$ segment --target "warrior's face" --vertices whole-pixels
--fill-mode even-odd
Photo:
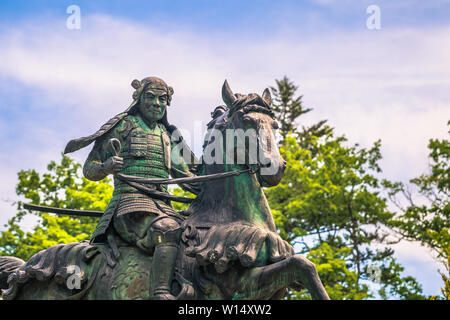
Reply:
[[[144,118],[148,121],[152,123],[158,121],[163,118],[165,111],[166,113],[166,108],[168,104],[168,95],[166,91],[162,89],[156,88],[150,88],[144,92],[141,98],[141,102],[139,106],[139,110]]]

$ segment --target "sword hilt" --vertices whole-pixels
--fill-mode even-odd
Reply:
[[[119,156],[121,148],[121,141],[116,138],[111,138],[108,142],[107,150],[114,156]]]

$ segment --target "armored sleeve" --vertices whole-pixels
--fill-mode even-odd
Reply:
[[[116,127],[106,134],[97,139],[83,167],[83,173],[86,178],[93,181],[98,181],[104,179],[108,174],[104,170],[103,164],[108,158],[112,156],[111,152],[107,148],[109,140],[112,138],[118,138],[123,146],[123,136],[121,133],[124,129],[126,120],[124,118]]]

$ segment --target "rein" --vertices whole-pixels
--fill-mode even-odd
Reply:
[[[174,196],[167,192],[164,192],[152,189],[142,184],[153,184],[157,185],[166,184],[174,184],[195,183],[204,182],[222,179],[229,177],[237,176],[243,173],[247,173],[254,174],[261,168],[257,165],[244,170],[233,171],[229,172],[219,173],[201,176],[178,178],[170,178],[166,179],[162,178],[145,178],[122,174],[123,173],[115,173],[114,176],[134,188],[145,194],[160,200],[167,200],[184,203],[190,203],[195,199],[184,197]],[[118,156],[121,148],[120,140],[113,138],[108,141],[108,148],[113,156]]]
[[[237,176],[243,173],[255,173],[259,169],[247,168],[249,169],[228,172],[222,173],[211,174],[203,176],[188,177],[182,178],[170,178],[166,179],[160,178],[144,178],[135,176],[127,175],[119,173],[115,174],[116,177],[125,182],[135,182],[147,184],[158,184],[156,185],[165,184],[180,184],[187,183],[204,182],[222,179],[228,177]]]
[[[145,194],[160,200],[167,200],[184,203],[190,203],[195,199],[184,197],[175,196],[168,193],[152,189],[142,184],[154,184],[158,185],[163,184],[178,184],[200,182],[204,182],[222,179],[229,177],[237,176],[243,173],[247,173],[253,174],[258,171],[259,167],[254,168],[250,168],[243,170],[213,174],[202,176],[169,179],[153,178],[144,178],[116,173],[114,176]]]
[[[174,196],[169,193],[156,190],[154,190],[140,183],[165,184],[203,182],[221,179],[234,176],[237,176],[243,173],[255,174],[259,169],[259,167],[242,170],[194,177],[192,177],[169,179],[149,179],[116,173],[115,176],[129,185],[146,194],[156,199],[173,201],[183,203],[190,203],[195,199],[184,197]],[[36,211],[68,215],[77,216],[82,216],[101,217],[104,213],[101,211],[96,211],[80,210],[61,208],[50,207],[30,204],[24,204],[24,209]]]

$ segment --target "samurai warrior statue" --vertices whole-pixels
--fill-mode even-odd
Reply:
[[[170,175],[175,178],[193,177],[195,157],[188,148],[188,158],[180,152],[175,152],[174,144],[179,143],[183,138],[171,139],[176,128],[167,122],[167,108],[170,104],[174,90],[162,80],[155,77],[147,77],[141,81],[135,80],[131,83],[135,90],[132,103],[128,109],[110,120],[91,136],[69,141],[64,153],[76,151],[95,141],[94,146],[83,167],[84,176],[89,180],[98,181],[110,174],[120,173],[145,178],[166,178]],[[170,201],[156,198],[142,192],[118,178],[114,174],[114,187],[113,196],[106,210],[100,220],[91,238],[91,242],[108,242],[114,251],[115,242],[114,237],[118,235],[119,240],[138,247],[144,252],[153,256],[152,265],[151,298],[157,300],[171,300],[175,298],[170,292],[170,288],[181,235],[181,223],[183,219],[172,207]],[[145,187],[157,191],[167,193],[167,185],[146,184]],[[183,188],[197,194],[199,190],[197,185],[182,185]],[[116,150],[110,141],[117,141]],[[185,161],[186,157],[193,161]],[[186,146],[182,149],[186,152]]]

